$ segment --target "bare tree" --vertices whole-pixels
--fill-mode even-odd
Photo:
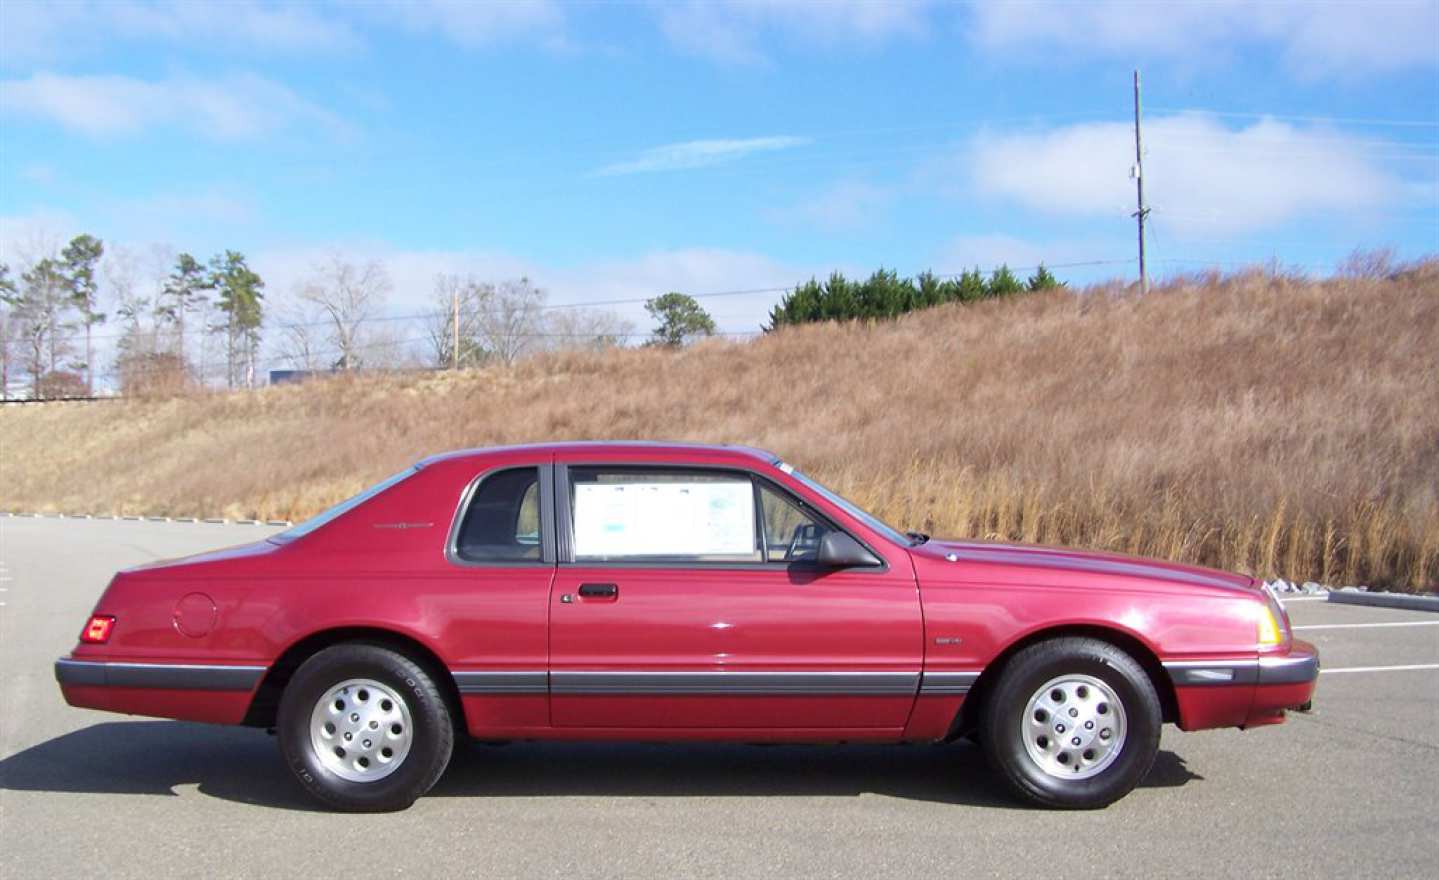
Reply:
[[[326,319],[321,311],[305,298],[293,302],[281,304],[276,310],[280,332],[278,343],[278,356],[296,369],[311,371],[326,369],[331,361],[324,357],[325,329]]]
[[[436,275],[432,302],[434,310],[424,319],[429,350],[435,366],[445,368],[456,366],[467,368],[483,364],[488,358],[488,353],[480,342],[479,315],[492,287],[471,277],[454,274]],[[455,326],[458,316],[458,332]]]
[[[540,337],[546,294],[526,277],[487,287],[476,319],[479,343],[500,363],[511,365],[522,356],[537,347]]]
[[[299,292],[300,299],[313,305],[323,314],[328,327],[328,340],[338,354],[337,367],[342,370],[352,369],[360,365],[361,334],[364,322],[373,318],[380,310],[392,287],[388,274],[383,264],[373,260],[359,267],[335,255],[325,264],[316,267]]]
[[[614,312],[589,309],[556,309],[545,315],[543,323],[544,347],[549,350],[581,349],[601,350],[625,345],[636,331],[635,325]]]

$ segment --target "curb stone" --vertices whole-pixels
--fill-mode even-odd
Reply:
[[[1330,592],[1328,598],[1330,603],[1375,607],[1381,607],[1420,611],[1439,612],[1439,595],[1406,594],[1382,592],[1362,592],[1358,590],[1343,589]]]
[[[70,519],[83,520],[168,522],[190,524],[226,524],[253,525],[273,527],[289,527],[294,525],[294,521],[284,520],[256,520],[252,519],[232,520],[222,518],[173,517],[159,516],[65,513],[51,513],[0,511],[0,518]]]

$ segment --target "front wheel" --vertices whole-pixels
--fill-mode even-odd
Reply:
[[[1027,801],[1049,807],[1084,809],[1104,807],[1129,793],[1146,776],[1157,754],[1163,714],[1154,686],[1141,666],[1128,653],[1097,639],[1070,637],[1041,642],[1016,654],[1004,669],[986,709],[981,728],[983,745],[992,764],[1001,772],[1014,792]]]
[[[287,684],[279,706],[277,733],[285,761],[305,790],[329,806],[346,811],[382,811],[404,809],[433,786],[447,766],[453,747],[454,730],[447,702],[429,675],[408,657],[387,648],[365,644],[342,644],[325,649],[306,661]]]

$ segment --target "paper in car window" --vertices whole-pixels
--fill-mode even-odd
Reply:
[[[578,484],[575,488],[575,554],[582,557],[699,555],[750,555],[756,548],[752,489],[750,482],[733,482]]]

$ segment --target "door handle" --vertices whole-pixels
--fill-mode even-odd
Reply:
[[[613,599],[618,597],[618,586],[613,583],[587,583],[579,585],[578,594],[583,598],[604,598]]]

